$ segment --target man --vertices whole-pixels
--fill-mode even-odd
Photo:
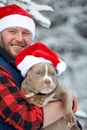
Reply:
[[[18,53],[28,46],[30,46],[35,34],[35,24],[33,19],[31,15],[23,9],[18,6],[14,4],[6,6],[3,7],[0,7],[0,130],[38,130],[49,125],[54,122],[60,119],[63,115],[61,102],[55,102],[47,104],[43,109],[29,104],[28,103],[25,98],[20,88],[21,88],[21,82],[23,81],[23,77],[21,76],[20,72],[16,67],[14,61],[14,60]]]

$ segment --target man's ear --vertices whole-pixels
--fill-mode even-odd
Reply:
[[[1,31],[0,33],[0,47],[1,45]]]
[[[0,46],[1,44],[1,31],[0,33]]]
[[[73,112],[75,113],[78,109],[78,102],[76,96],[73,96]]]

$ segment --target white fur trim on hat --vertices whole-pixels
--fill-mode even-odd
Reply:
[[[0,32],[7,28],[12,27],[21,27],[26,29],[30,31],[32,35],[32,40],[34,38],[35,32],[35,25],[34,21],[30,18],[29,17],[17,14],[11,14],[13,15],[6,16],[1,19],[0,20]]]
[[[26,56],[25,57],[17,66],[17,67],[21,72],[22,76],[25,77],[29,69],[34,66],[34,65],[39,63],[44,62],[52,64],[51,61],[45,59],[40,57],[37,57],[30,55]]]
[[[59,59],[60,60],[60,64],[59,62],[56,67],[57,73],[57,75],[59,75],[66,70],[66,64],[63,60]]]

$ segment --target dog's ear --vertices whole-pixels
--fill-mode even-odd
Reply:
[[[28,70],[26,77],[27,80],[31,81],[32,80],[34,75],[33,72],[32,68]]]
[[[27,78],[25,78],[22,83],[21,87],[21,91],[25,94],[26,94],[28,86],[26,79]]]

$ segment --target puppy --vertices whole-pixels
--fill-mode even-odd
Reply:
[[[42,107],[48,103],[48,102],[52,101],[61,100],[63,104],[63,111],[64,117],[59,121],[58,121],[51,125],[46,128],[42,129],[45,130],[79,130],[79,129],[76,122],[77,122],[77,120],[72,110],[72,107],[73,95],[70,89],[69,88],[64,86],[60,84],[57,76],[56,75],[56,71],[53,65],[52,65],[48,63],[39,63],[35,65],[28,71],[26,76],[22,83],[22,88],[21,86],[22,91],[26,97],[27,101],[31,104],[37,105],[38,107]]]

